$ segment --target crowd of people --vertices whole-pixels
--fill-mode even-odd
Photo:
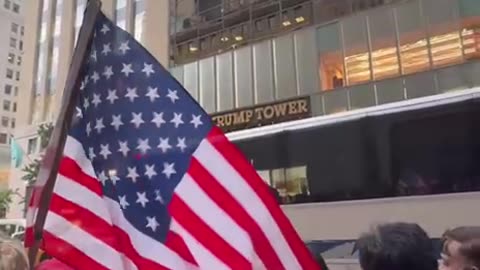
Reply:
[[[443,243],[441,254],[437,254],[432,241],[428,235],[419,225],[410,223],[386,223],[375,227],[360,236],[356,244],[359,254],[359,264],[363,270],[480,270],[480,226],[460,227],[446,231],[442,237]],[[28,270],[29,268],[27,256],[20,242],[16,241],[0,233],[0,270]],[[45,260],[35,267],[36,270],[74,270],[58,261],[52,258]],[[322,270],[328,270],[328,265],[319,253],[316,258]]]

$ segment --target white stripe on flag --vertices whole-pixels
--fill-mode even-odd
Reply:
[[[230,270],[230,268],[221,261],[200,243],[196,239],[192,237],[190,233],[182,227],[179,223],[172,219],[170,227],[171,230],[181,236],[183,240],[187,246],[194,257],[200,269]]]
[[[291,249],[277,224],[269,211],[262,201],[251,187],[242,177],[216,149],[212,146],[208,140],[203,140],[193,154],[202,165],[229,193],[240,203],[253,219],[260,227],[270,242],[274,250],[278,255],[285,269],[302,269],[295,255]]]
[[[53,212],[49,211],[47,215],[45,226],[45,230],[60,239],[68,243],[82,252],[93,260],[109,269],[124,269],[122,255],[113,248],[82,230],[62,217]]]
[[[91,191],[87,188],[73,180],[61,175],[58,175],[54,189],[54,193],[68,201],[69,201],[93,213],[98,216],[98,218],[103,220],[112,226],[112,220],[111,215],[105,205],[102,198],[95,193]]]
[[[247,260],[252,261],[252,250],[254,250],[249,236],[223,209],[213,201],[210,198],[196,182],[187,173],[182,179],[174,191],[188,206],[197,216],[205,222],[209,227],[232,247],[240,253]]]
[[[110,224],[114,224],[128,235],[133,246],[141,256],[152,261],[172,269],[187,270],[198,268],[186,261],[173,251],[161,243],[140,232],[128,222],[125,218],[118,202],[106,197],[101,198],[93,192],[72,180],[62,176],[59,182],[59,188],[55,187],[55,193],[60,196],[92,212]],[[89,163],[82,145],[72,137],[68,137],[69,142],[66,146],[64,152],[65,156],[71,158],[75,157],[75,161],[79,160],[83,160],[82,165],[78,164],[83,172],[96,179],[91,163]],[[104,206],[108,215],[106,216],[102,215]],[[106,220],[105,217],[110,217],[110,220]]]
[[[67,136],[66,143],[64,149],[64,156],[68,157],[76,162],[79,167],[81,167],[83,172],[93,178],[97,179],[97,177],[94,171],[93,166],[91,162],[87,157],[85,153],[85,151],[81,143],[74,138],[70,136]]]
[[[159,242],[140,232],[126,220],[118,203],[110,198],[104,197],[104,202],[109,209],[113,219],[113,223],[126,233],[129,235],[132,245],[142,257],[162,265],[170,269],[187,270],[199,269],[182,258],[178,254]]]

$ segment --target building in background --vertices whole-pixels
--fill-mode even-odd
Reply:
[[[24,27],[23,8],[23,1],[19,0],[2,0],[0,3],[0,37],[0,71],[0,189],[8,188],[8,182],[10,170],[10,149],[9,147],[10,139],[16,126],[16,121],[17,101],[19,93],[19,87],[22,77],[21,68],[23,60],[24,43],[23,43],[25,31]]]
[[[37,133],[40,124],[55,121],[60,108],[62,95],[69,66],[82,21],[87,0],[38,0],[25,2],[25,34],[23,64],[22,70],[23,75],[18,95],[23,97],[18,102],[18,107],[15,136],[19,144],[32,160],[39,157],[42,151]],[[161,62],[168,66],[168,12],[169,8],[168,1],[148,0],[102,0],[102,11],[120,26],[131,33]],[[24,159],[24,164],[18,168],[13,168],[10,180],[10,188],[20,190],[23,195],[27,187],[21,179],[23,173],[21,169],[28,163],[28,159]],[[14,218],[22,217],[24,212],[24,206],[18,204],[19,198],[15,198],[8,216]]]
[[[420,223],[434,237],[439,237],[448,227],[479,224],[479,218],[468,214],[480,201],[480,172],[478,164],[480,144],[479,111],[480,80],[480,0],[178,0],[172,5],[171,46],[171,72],[213,117],[215,122],[226,131],[237,131],[228,134],[251,161],[264,181],[275,189],[286,212],[304,240],[318,240],[327,246],[341,245],[336,252],[324,253],[326,259],[352,257],[353,240],[373,223],[388,221],[404,221]],[[344,246],[339,239],[348,240]]]

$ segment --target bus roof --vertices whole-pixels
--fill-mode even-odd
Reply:
[[[318,116],[306,119],[299,120],[276,124],[268,126],[254,128],[228,133],[227,136],[231,141],[236,141],[280,133],[286,131],[290,131],[306,129],[314,127],[356,120],[370,116],[376,116],[396,113],[406,111],[410,111],[437,106],[461,102],[480,98],[480,87],[476,87],[470,89],[413,99],[387,104],[361,109],[323,116]]]

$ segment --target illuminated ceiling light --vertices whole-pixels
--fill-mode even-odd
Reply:
[[[297,23],[301,23],[305,21],[305,18],[302,16],[298,16],[300,17],[296,17],[295,20]]]
[[[226,42],[230,39],[229,38],[225,36],[220,39],[222,42]]]
[[[189,47],[190,52],[194,52],[198,51],[198,48],[196,46],[192,45]]]
[[[288,20],[284,21],[283,21],[282,25],[286,27],[291,25],[291,22]]]
[[[235,36],[235,40],[238,41],[242,41],[243,39],[243,37],[241,36]]]

